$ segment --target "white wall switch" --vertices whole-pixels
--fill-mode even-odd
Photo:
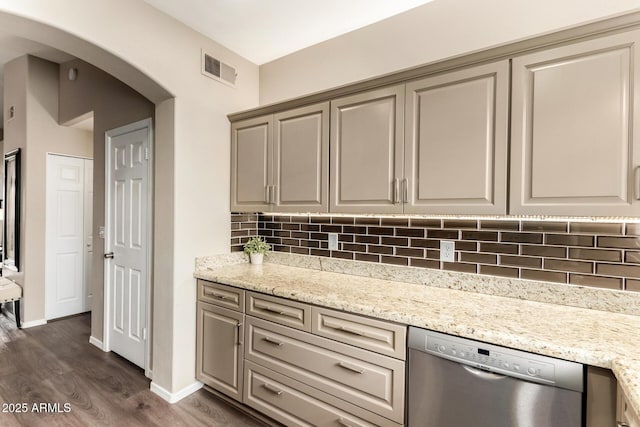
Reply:
[[[440,260],[446,262],[455,262],[455,241],[441,240],[440,245]]]
[[[331,250],[338,250],[338,234],[336,233],[329,233],[328,236],[328,249]]]

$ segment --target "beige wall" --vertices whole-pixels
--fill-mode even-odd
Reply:
[[[94,122],[93,143],[94,161],[93,180],[93,245],[95,249],[93,254],[91,286],[93,291],[92,322],[91,335],[98,340],[103,341],[104,267],[103,250],[105,241],[99,237],[99,227],[105,225],[105,131],[147,118],[153,118],[155,113],[154,104],[126,85],[105,72],[81,60],[74,60],[60,65],[60,77],[59,122],[65,124],[72,124],[78,120],[92,114]],[[67,78],[70,67],[78,70],[77,78],[73,81]]]
[[[436,0],[427,4],[380,22],[283,57],[260,67],[260,104],[267,104],[311,93],[400,70],[413,67],[584,23],[639,8],[640,4],[637,0],[535,0]]]
[[[129,85],[156,104],[156,166],[166,165],[155,178],[164,184],[158,191],[154,221],[157,239],[154,248],[154,290],[153,383],[171,393],[178,393],[195,382],[195,281],[192,276],[195,256],[229,251],[230,228],[229,209],[229,124],[225,114],[257,106],[258,102],[258,67],[222,46],[163,14],[142,1],[120,0],[94,0],[87,2],[72,0],[38,0],[22,1],[0,0],[0,26],[3,31],[53,46],[104,70]],[[237,67],[239,81],[234,89],[200,75],[200,48]]]
[[[89,158],[93,158],[92,133],[58,125],[58,65],[35,57],[25,56],[6,64],[4,77],[5,97],[5,105],[15,107],[16,117],[12,120],[5,123],[5,150],[8,152],[21,147],[21,193],[22,199],[20,245],[20,273],[13,273],[5,268],[4,275],[12,277],[23,286],[24,311],[22,312],[25,323],[42,321],[45,316],[44,286],[45,276],[46,176],[46,163],[47,153],[63,154]]]

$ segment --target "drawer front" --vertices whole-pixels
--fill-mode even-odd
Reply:
[[[245,371],[244,403],[282,423],[288,426],[330,426],[341,427],[390,426],[397,427],[401,425],[371,413],[334,397],[321,392],[292,379],[273,371],[251,362],[246,362]],[[355,414],[335,406],[335,404],[349,407]],[[361,415],[370,418],[370,420],[363,419]]]
[[[305,304],[287,300],[282,298],[274,297],[252,292],[247,292],[246,302],[247,314],[287,326],[302,330],[309,332],[311,331],[311,307]]]
[[[217,283],[206,281],[200,279],[197,281],[198,285],[198,299],[204,302],[207,302],[219,306],[242,312],[244,311],[245,298],[244,297],[245,291],[241,289]]]
[[[318,389],[399,423],[403,423],[404,407],[404,389],[405,365],[402,361],[274,324],[257,319],[247,317],[247,323],[245,343],[245,359],[252,361],[293,378]]]
[[[312,332],[318,335],[379,353],[403,360],[406,360],[406,326],[400,325],[327,309],[314,307],[312,311]]]

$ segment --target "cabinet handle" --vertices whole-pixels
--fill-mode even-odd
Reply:
[[[271,344],[273,344],[279,346],[283,346],[283,342],[280,341],[270,337],[263,337],[263,340]]]
[[[402,201],[404,203],[408,203],[408,179],[406,178],[404,178],[402,182],[403,182]]]
[[[338,424],[344,427],[361,427],[361,425],[359,424],[354,423],[342,417],[337,420]]]
[[[634,190],[634,196],[635,200],[640,200],[640,166],[637,166],[634,170],[634,184],[633,182]]]
[[[267,383],[263,383],[262,386],[264,388],[270,392],[278,396],[282,395],[283,391],[276,387]]]
[[[364,374],[365,370],[356,366],[353,366],[344,362],[339,362],[338,365],[339,366],[344,369],[360,374]]]
[[[242,345],[243,343],[241,330],[241,326],[244,325],[240,322],[238,322],[236,326],[236,341],[237,345]]]
[[[297,319],[300,319],[300,317],[297,313],[284,310],[269,305],[256,303],[255,307],[272,313]]]
[[[388,343],[389,341],[385,336],[345,326],[329,322],[325,320],[324,325],[328,328],[358,336],[369,338],[378,341]]]
[[[225,300],[230,299],[225,295],[213,292],[209,292],[205,291],[204,294],[204,296],[212,297],[217,298],[223,300]]]
[[[400,203],[400,197],[399,180],[398,178],[394,178],[393,183],[393,203],[396,204]]]
[[[269,204],[274,204],[274,186],[269,186]]]

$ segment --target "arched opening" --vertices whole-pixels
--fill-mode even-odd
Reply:
[[[34,214],[45,203],[44,184],[47,178],[43,171],[47,155],[58,150],[51,143],[51,134],[44,135],[46,127],[72,125],[77,128],[80,122],[87,124],[86,118],[91,117],[94,164],[93,170],[92,233],[93,250],[90,262],[93,271],[90,281],[93,292],[91,329],[91,342],[100,348],[104,343],[104,281],[103,242],[100,232],[105,223],[105,131],[149,117],[162,124],[154,129],[155,170],[162,171],[160,180],[172,178],[163,165],[173,162],[173,96],[163,87],[132,65],[107,50],[60,29],[12,14],[0,12],[0,26],[4,33],[15,36],[15,40],[53,48],[62,54],[49,60],[37,57],[37,51],[31,56],[20,57],[19,64],[12,67],[12,73],[25,79],[24,92],[16,95],[25,102],[22,111],[12,105],[12,113],[33,115],[32,109],[26,108],[27,101],[41,108],[48,120],[58,122],[38,126],[37,131],[44,134],[39,137],[26,136],[17,138],[12,128],[18,121],[9,123],[4,132],[4,140],[10,150],[23,145],[23,180],[32,186],[28,197],[22,204],[21,245],[20,250],[23,262],[20,271],[7,273],[23,287],[22,318],[26,327],[46,323],[45,291],[44,218]],[[173,218],[160,206],[152,215],[154,226],[170,230]],[[155,251],[156,241],[152,234],[150,238],[152,255],[151,266],[171,262],[170,251]],[[161,205],[172,198],[171,187],[161,183],[150,188],[162,188],[162,198],[152,197],[151,208],[156,201]],[[72,131],[66,130],[59,138],[68,138]],[[153,274],[150,274],[148,286],[153,287]],[[152,358],[145,369],[150,372]],[[77,75],[67,75],[72,68]],[[45,86],[46,96],[40,93]],[[26,127],[17,133],[26,133]],[[153,329],[150,320],[148,329]],[[14,94],[7,99],[15,99]],[[155,184],[155,172],[152,179]]]

